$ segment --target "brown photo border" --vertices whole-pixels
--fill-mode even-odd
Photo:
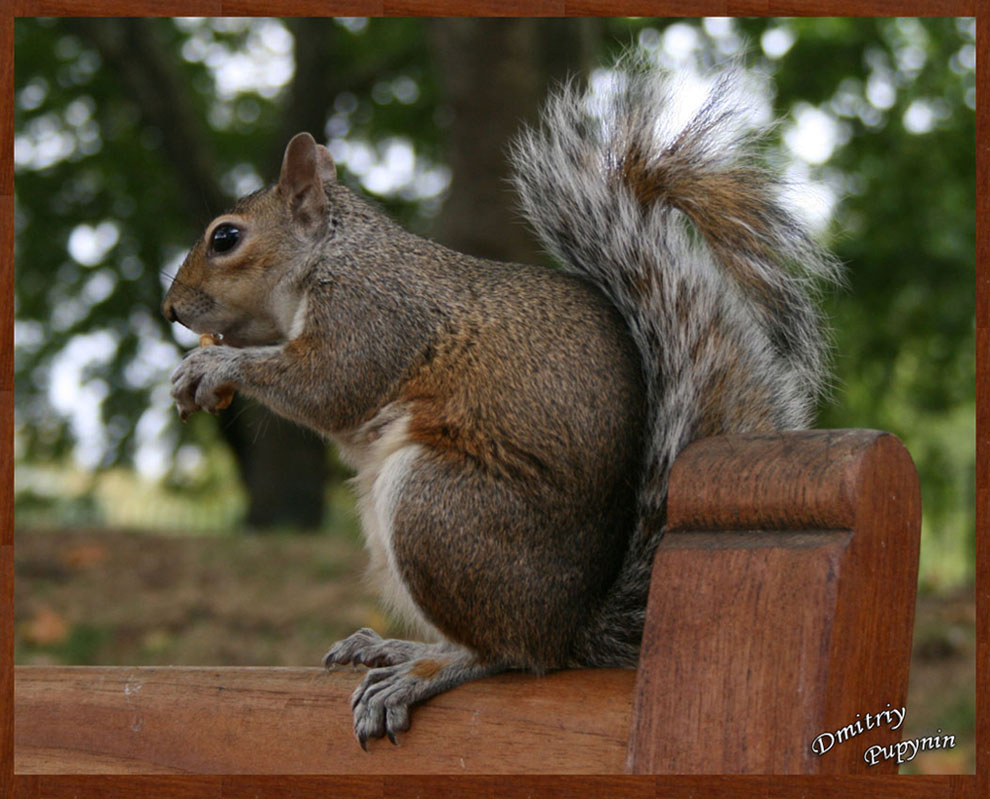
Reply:
[[[990,615],[990,541],[987,534],[990,493],[987,482],[990,453],[990,381],[986,367],[990,335],[987,324],[990,287],[986,268],[990,235],[988,211],[988,163],[990,159],[990,131],[985,103],[990,85],[990,0],[820,0],[781,2],[752,0],[643,2],[577,0],[573,2],[502,0],[472,2],[465,0],[340,0],[291,0],[281,3],[259,0],[62,0],[6,0],[0,18],[0,83],[4,87],[0,123],[0,359],[0,645],[0,798],[34,799],[123,796],[204,799],[216,797],[446,797],[450,796],[505,797],[669,797],[673,799],[768,799],[774,797],[878,796],[911,799],[990,796],[990,644],[988,622]],[[13,776],[13,24],[16,17],[63,16],[319,16],[331,14],[371,16],[916,16],[977,17],[977,267],[976,284],[977,314],[977,671],[976,776],[807,777],[741,776],[470,777],[370,776],[279,777],[237,776]]]

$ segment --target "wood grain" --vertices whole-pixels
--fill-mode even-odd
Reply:
[[[562,777],[545,775],[504,778],[497,778],[495,786],[498,799],[509,797],[532,797],[542,799],[576,799],[580,797],[595,796],[604,799],[652,799],[656,794],[656,778],[638,775]]]
[[[648,16],[660,13],[666,16],[887,16],[921,14],[928,16],[974,16],[979,6],[977,0],[928,0],[924,3],[913,0],[808,0],[801,2],[774,0],[674,0],[659,8],[653,3],[631,0],[468,0],[336,0],[332,4],[315,0],[295,0],[279,3],[266,0],[94,0],[11,0],[10,6],[14,16],[165,16],[202,15],[225,16],[238,15],[344,16],[351,15],[422,16]]]
[[[13,14],[19,17],[33,17],[56,16],[66,17],[141,16],[221,16],[223,11],[223,3],[218,0],[12,0]]]
[[[347,669],[329,673],[316,669],[65,667],[17,667],[15,681],[16,773],[140,773],[283,774],[346,773],[387,774],[622,773],[630,722],[635,672],[619,670],[565,671],[542,678],[510,673],[468,684],[428,701],[414,713],[412,732],[400,736],[398,747],[385,740],[370,743],[366,754],[352,736],[348,698],[364,671]]]
[[[250,776],[240,775],[236,776],[223,776],[221,784],[221,796],[243,799],[282,799],[287,796],[296,799],[326,799],[330,797],[345,797],[349,799],[382,799],[386,796],[383,778],[351,775],[315,776],[278,775]]]
[[[746,776],[693,776],[657,777],[657,796],[666,799],[799,799],[825,799],[869,797],[887,797],[899,799],[975,799],[975,779],[965,777],[946,778],[927,776],[895,777],[855,776]]]
[[[13,789],[13,779],[14,729],[12,712],[14,679],[13,656],[13,545],[3,544],[0,548],[0,797],[10,796]]]
[[[655,4],[634,0],[571,0],[565,3],[565,16],[650,16],[660,14],[667,16],[804,16],[808,17],[823,16],[908,16],[912,15],[937,16],[972,16],[977,13],[978,0],[933,0],[922,4],[914,0],[806,0],[802,2],[771,0],[671,0],[659,8]]]
[[[914,464],[896,438],[875,430],[792,432],[773,436],[725,436],[692,443],[678,458],[670,479],[668,529],[655,561],[638,681],[628,766],[635,773],[860,773],[869,770],[862,754],[868,746],[899,741],[899,732],[882,725],[817,757],[809,746],[820,733],[834,732],[870,714],[904,706],[911,644],[920,528],[920,497]],[[893,773],[896,764],[887,760],[869,769],[872,773]]]
[[[28,782],[18,778],[17,799],[107,799],[111,797],[140,797],[144,799],[220,799],[222,792],[221,778],[204,776],[180,776],[163,780],[150,776],[124,776],[112,778],[104,776],[76,776],[70,779],[41,777]]]
[[[682,776],[678,777],[574,777],[562,776],[520,777],[424,776],[408,775],[389,777],[363,776],[317,776],[132,777],[76,776],[17,776],[14,799],[46,799],[56,797],[112,799],[137,796],[187,797],[191,788],[207,799],[217,797],[243,799],[265,799],[272,797],[355,799],[393,799],[398,796],[431,799],[448,796],[490,799],[564,799],[593,796],[611,799],[783,799],[832,799],[843,796],[900,799],[977,799],[977,780],[971,776],[853,777]]]
[[[561,0],[471,0],[456,4],[456,10],[451,10],[451,3],[444,0],[385,0],[384,7],[386,16],[444,16],[448,15],[490,17],[553,16],[568,15],[565,3]]]
[[[688,446],[679,456],[670,477],[668,508],[668,532],[763,530],[801,531],[812,530],[852,529],[860,499],[856,494],[861,476],[858,468],[865,451],[886,434],[867,430],[809,430],[770,435],[712,437]]]
[[[319,17],[327,15],[331,10],[326,0],[293,0],[290,10],[283,10],[280,4],[276,9],[270,0],[222,0],[221,16],[277,16],[287,14],[304,17],[309,16]],[[382,0],[333,0],[332,16],[379,16],[385,13]]]

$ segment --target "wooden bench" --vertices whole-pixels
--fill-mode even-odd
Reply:
[[[886,709],[905,707],[913,621],[920,524],[920,489],[910,456],[894,436],[864,429],[711,438],[691,445],[679,456],[670,480],[668,528],[655,562],[640,669],[565,671],[542,678],[510,673],[463,686],[427,702],[414,713],[413,728],[394,745],[383,740],[362,751],[351,734],[348,696],[361,678],[361,669],[98,667],[17,667],[15,675],[15,771],[20,774],[67,773],[339,774],[674,773],[880,774],[897,771],[893,760],[870,767],[862,756],[869,745],[895,743],[902,735],[887,724],[835,744],[820,757],[811,751],[812,741]]]

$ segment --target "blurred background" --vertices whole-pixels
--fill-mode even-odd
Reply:
[[[753,97],[758,114],[780,116],[775,152],[795,185],[794,204],[848,267],[848,283],[823,300],[835,330],[835,389],[821,409],[819,427],[881,427],[904,440],[921,474],[924,514],[915,650],[904,739],[941,731],[957,736],[957,748],[918,756],[907,771],[973,771],[975,473],[975,22],[971,19],[560,19],[556,20],[256,19],[18,19],[15,23],[15,382],[16,661],[22,663],[317,665],[328,644],[363,624],[396,635],[361,580],[364,558],[345,472],[332,450],[315,436],[240,399],[217,419],[200,413],[181,426],[169,398],[169,374],[197,338],[164,322],[157,307],[187,248],[235,198],[274,180],[290,135],[306,129],[330,147],[341,177],[416,231],[471,254],[507,260],[547,262],[519,217],[507,180],[506,144],[522,123],[533,120],[549,86],[569,75],[596,81],[618,49],[634,46],[678,70],[696,70],[736,58],[773,77],[774,97]]]

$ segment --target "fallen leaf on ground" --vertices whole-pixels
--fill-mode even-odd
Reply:
[[[24,640],[30,643],[38,645],[47,645],[58,644],[65,640],[69,632],[69,625],[65,618],[47,606],[42,606],[31,619],[24,624],[21,633]]]

